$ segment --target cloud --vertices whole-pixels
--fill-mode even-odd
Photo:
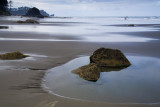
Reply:
[[[160,10],[160,0],[38,0],[34,1],[28,0],[14,0],[15,7],[24,6],[30,6],[34,7],[34,6],[45,10],[51,14],[54,12],[57,16],[132,16],[130,15],[135,16],[139,15],[142,16],[147,16],[147,15],[151,16],[160,15],[159,11],[157,10]]]

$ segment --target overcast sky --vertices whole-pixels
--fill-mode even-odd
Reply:
[[[39,9],[43,9],[49,13],[49,14],[53,14],[53,13],[57,16],[160,16],[160,0],[13,0],[13,6],[16,7],[23,6],[38,7]]]

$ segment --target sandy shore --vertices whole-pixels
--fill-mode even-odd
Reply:
[[[160,40],[155,40],[157,41],[130,43],[116,43],[112,42],[108,43],[81,42],[73,42],[66,41],[68,42],[64,42],[32,41],[0,41],[0,52],[4,52],[19,51],[25,53],[23,54],[28,54],[33,55],[31,60],[26,59],[21,61],[0,61],[0,85],[1,83],[0,92],[0,107],[159,107],[160,104],[113,104],[105,102],[93,102],[67,99],[55,96],[43,91],[41,88],[41,80],[46,70],[65,63],[68,61],[81,55],[91,55],[94,50],[101,47],[110,48],[116,48],[121,50],[127,55],[139,55],[155,57],[160,58],[160,49],[159,51],[160,44]],[[16,32],[15,31],[13,35],[12,32],[4,31],[0,32],[0,36],[5,38],[12,37],[16,38],[21,37],[28,38],[26,37],[41,38],[46,38],[59,37],[56,35],[51,37],[50,35],[46,34],[39,34],[20,32]],[[125,35],[150,37],[160,39],[159,34],[160,36],[160,31],[150,32],[138,32],[122,33]],[[2,66],[9,66],[11,69],[2,68]],[[66,38],[62,34],[61,38]],[[71,39],[78,39],[76,38],[68,37]]]

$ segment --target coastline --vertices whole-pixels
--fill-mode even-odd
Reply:
[[[156,36],[159,40],[154,41],[134,43],[126,43],[128,42],[123,43],[113,42],[109,43],[93,42],[52,42],[42,41],[44,42],[38,41],[0,41],[0,52],[8,52],[17,50],[25,54],[27,53],[31,54],[35,54],[38,56],[33,56],[34,60],[17,61],[13,62],[8,61],[0,61],[1,66],[6,65],[11,66],[14,68],[19,68],[14,70],[10,69],[4,69],[0,70],[0,84],[2,85],[0,88],[0,106],[5,107],[22,107],[20,106],[27,107],[71,107],[107,107],[105,106],[114,107],[159,107],[160,104],[117,104],[101,102],[97,102],[83,101],[63,98],[49,94],[41,89],[41,80],[44,75],[45,71],[48,69],[61,65],[69,61],[74,58],[78,57],[81,55],[90,55],[95,50],[101,47],[110,48],[116,48],[122,50],[126,54],[138,55],[155,57],[160,58],[160,51],[159,49],[160,45],[159,41],[160,37]],[[14,33],[13,37],[24,37],[29,36],[35,38],[40,38],[38,37],[47,38],[53,38],[46,34],[40,34],[42,35],[30,33],[16,32],[18,33]],[[131,33],[127,33],[127,35],[136,36],[145,36],[150,32],[145,33],[137,32],[137,34]],[[0,32],[0,36],[2,33],[4,37],[11,37],[13,33],[7,32]],[[151,31],[151,35],[146,36],[155,37],[152,35],[159,35],[160,33],[159,31]],[[22,67],[30,68],[34,68],[38,70],[30,70],[32,69],[26,70],[20,68]],[[48,57],[40,57],[37,55],[43,55]],[[74,37],[69,37],[69,39],[74,39]],[[41,70],[45,68],[46,70]],[[64,37],[66,36],[61,36]]]

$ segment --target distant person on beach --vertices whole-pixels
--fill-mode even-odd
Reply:
[[[128,19],[127,15],[125,18],[124,16],[124,20],[127,20]]]

